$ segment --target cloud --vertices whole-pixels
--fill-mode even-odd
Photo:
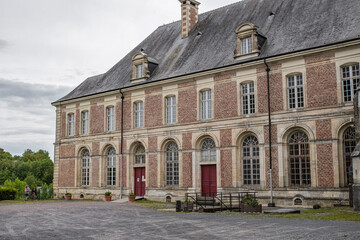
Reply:
[[[7,47],[9,44],[7,41],[0,39],[0,50],[1,50]]]
[[[55,109],[50,103],[62,97],[70,91],[71,87],[41,84],[32,84],[23,82],[4,79],[0,79],[0,147],[12,153],[18,155],[24,152],[28,147],[35,151],[39,149],[47,150],[52,156],[53,150],[52,144],[55,138]]]

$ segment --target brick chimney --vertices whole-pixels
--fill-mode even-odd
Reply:
[[[181,4],[181,10],[182,30],[182,38],[184,38],[188,37],[189,33],[194,26],[195,26],[198,21],[198,7],[200,3],[194,0],[178,0]]]

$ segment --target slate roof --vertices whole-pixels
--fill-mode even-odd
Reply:
[[[148,56],[157,60],[159,64],[146,82],[150,82],[203,71],[249,61],[249,59],[235,61],[233,57],[236,44],[235,28],[245,22],[250,22],[258,26],[258,30],[267,38],[260,55],[250,60],[255,60],[276,55],[289,53],[354,39],[360,38],[360,5],[359,0],[245,0],[210,11],[199,15],[198,23],[192,30],[187,38],[181,39],[181,22],[179,21],[159,27],[106,73],[88,78],[71,92],[56,102],[68,100],[144,83],[131,84],[130,80],[132,68],[132,56],[143,48]]]

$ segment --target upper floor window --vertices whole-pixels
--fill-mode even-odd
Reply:
[[[115,121],[114,123],[115,114],[114,107],[108,107],[107,110],[107,131],[114,131],[114,125]]]
[[[208,138],[204,140],[201,145],[201,161],[207,162],[212,161],[216,161],[216,148],[215,143],[212,139]]]
[[[167,124],[171,124],[176,122],[176,98],[175,96],[171,96],[166,98],[166,122]]]
[[[303,81],[302,74],[298,74],[296,75],[292,75],[287,77],[288,100],[288,105],[290,109],[296,108],[300,108],[304,107],[304,100],[303,85]]]
[[[142,78],[143,76],[143,64],[138,64],[140,65],[136,65],[136,78]]]
[[[203,120],[207,119],[211,119],[212,117],[212,103],[211,90],[207,90],[205,91],[201,91],[200,98],[201,96],[201,119]]]
[[[75,128],[75,120],[74,115],[75,114],[72,113],[68,114],[68,136],[74,136]]]
[[[90,156],[89,149],[88,151],[87,149],[82,152],[81,167],[81,185],[86,186],[90,185],[89,184],[90,172]]]
[[[134,103],[134,127],[137,128],[143,127],[143,102],[138,102]]]
[[[255,113],[255,100],[254,87],[254,83],[252,82],[250,83],[246,83],[241,85],[242,91],[242,113],[246,115]]]
[[[89,120],[89,113],[88,111],[84,111],[83,113],[82,111],[82,134],[88,134],[88,130],[89,126],[88,122]]]
[[[134,164],[145,164],[145,148],[141,145],[140,145],[136,148],[135,153]]]
[[[178,147],[176,143],[172,142],[167,145],[166,150],[166,185],[178,185],[179,183],[179,164]]]
[[[112,146],[108,151],[106,161],[106,171],[107,185],[111,186],[115,186],[116,184],[116,152],[114,148]]]
[[[252,52],[252,37],[247,37],[242,39],[241,40],[241,54],[243,55],[248,54]]]
[[[351,102],[353,99],[355,92],[360,80],[359,68],[359,64],[353,64],[355,65],[345,66],[347,67],[342,67],[342,76],[343,94],[343,98],[344,102]]]

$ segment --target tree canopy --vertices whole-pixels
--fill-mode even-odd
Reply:
[[[4,150],[5,149],[0,148],[0,185],[4,184],[6,180],[14,181],[18,178],[20,180],[25,182],[30,185],[34,185],[51,184],[53,180],[53,163],[47,151],[41,150],[34,152],[28,148],[21,156],[13,156],[9,153]]]

